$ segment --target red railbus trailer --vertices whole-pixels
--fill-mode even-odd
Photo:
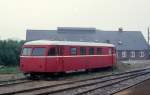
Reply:
[[[23,73],[32,75],[38,73],[38,74],[49,73],[69,72],[85,70],[94,69],[96,68],[111,67],[116,64],[116,53],[115,46],[112,44],[103,43],[85,42],[80,42],[62,41],[58,41],[40,40],[36,40],[38,41],[33,41],[27,42],[23,45],[22,50],[22,52],[20,58],[20,68]]]

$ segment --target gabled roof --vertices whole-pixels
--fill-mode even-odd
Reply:
[[[116,46],[117,50],[146,50],[148,46],[148,45],[144,37],[140,31],[110,31],[94,30],[94,28],[88,28],[91,30],[86,32],[85,30],[87,29],[79,29],[79,30],[74,28],[73,31],[69,30],[70,31],[63,29],[63,31],[59,30],[27,30],[26,39],[27,41],[38,40],[49,40],[72,41],[83,41],[88,42],[86,41],[93,42],[110,43],[114,44]]]
[[[117,48],[117,50],[146,50],[148,46],[148,45],[145,39],[144,38],[144,37],[140,31],[125,31],[121,32],[117,31],[97,31],[96,34],[96,38],[100,41],[105,42],[110,41],[110,43],[113,43]]]

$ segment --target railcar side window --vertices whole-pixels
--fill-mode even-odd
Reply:
[[[32,56],[44,56],[45,50],[45,48],[34,48],[32,54]]]
[[[71,55],[76,55],[77,53],[77,48],[71,48]]]
[[[92,47],[90,48],[89,49],[89,53],[90,55],[94,55],[94,48]]]
[[[56,56],[57,55],[57,51],[55,47],[51,47],[53,48],[50,48],[48,52],[48,56]]]
[[[63,48],[59,48],[57,52],[59,53],[57,54],[61,56],[63,55]],[[58,51],[59,51],[60,52],[58,52]]]
[[[33,48],[23,48],[22,54],[23,56],[27,56],[31,55],[32,49]]]
[[[110,56],[112,53],[112,49],[110,47],[108,52]]]
[[[80,47],[80,55],[86,55],[86,48],[84,47]]]
[[[115,48],[112,48],[112,54],[116,54],[116,52]]]
[[[101,55],[102,53],[102,48],[97,48],[97,55]]]

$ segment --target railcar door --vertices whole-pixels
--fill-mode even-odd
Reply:
[[[59,61],[61,60],[59,60],[61,56],[59,54],[59,47],[57,46],[51,46],[50,48],[49,46],[47,57],[46,68],[46,72],[60,72],[62,69],[62,63],[61,65]]]
[[[115,59],[114,52],[114,48],[109,48],[110,61],[112,67],[114,64],[115,60],[114,57]]]
[[[59,72],[64,72],[64,60],[63,56],[64,52],[64,47],[63,46],[59,46],[58,49],[58,56],[59,54],[58,60],[59,68]]]
[[[113,65],[116,64],[117,61],[116,56],[116,49],[114,48],[112,48],[112,63]]]
[[[109,62],[107,64],[110,66],[114,65],[113,64],[113,48],[108,48],[108,53],[109,57],[107,58],[109,58]]]

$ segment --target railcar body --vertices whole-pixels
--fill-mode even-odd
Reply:
[[[84,42],[79,42],[59,41],[54,41],[40,40],[36,40],[38,41],[33,41],[25,43],[22,48],[22,52],[20,58],[20,68],[22,72],[26,74],[37,73],[49,73],[68,72],[76,71],[87,70],[97,68],[109,67],[113,66],[116,62],[116,57],[115,46],[111,44],[102,43]]]

